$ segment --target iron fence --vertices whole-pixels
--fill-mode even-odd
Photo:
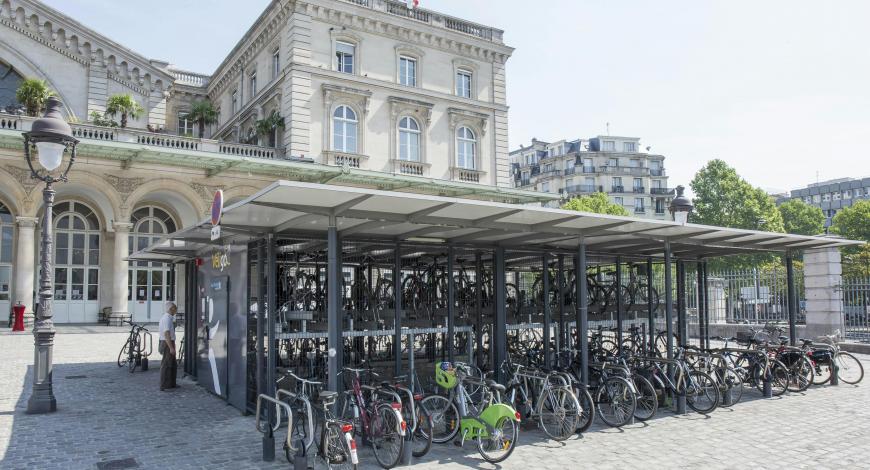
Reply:
[[[843,324],[845,328],[847,338],[854,340],[865,342],[870,342],[870,278],[866,277],[855,277],[853,278],[843,278],[840,288],[842,296],[842,306]]]

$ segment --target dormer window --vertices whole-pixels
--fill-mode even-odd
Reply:
[[[354,45],[350,43],[341,41],[336,41],[336,70],[344,73],[353,74],[355,65],[355,55],[356,49]]]
[[[636,152],[636,143],[634,142],[624,142],[623,145],[623,151],[626,152]]]

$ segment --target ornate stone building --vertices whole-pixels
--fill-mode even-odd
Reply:
[[[79,143],[79,156],[67,183],[57,185],[55,213],[55,317],[58,322],[96,322],[104,312],[110,321],[157,321],[164,301],[181,295],[183,275],[165,264],[126,260],[129,253],[204,217],[215,189],[223,189],[229,202],[237,201],[280,178],[523,203],[546,201],[554,196],[512,189],[508,157],[505,64],[513,50],[504,44],[500,30],[388,0],[273,0],[212,75],[183,71],[163,61],[145,58],[35,0],[2,0],[0,10],[0,208],[0,322],[13,303],[21,302],[32,313],[41,205],[40,187],[25,168],[22,134],[34,120],[17,112],[14,92],[22,78],[45,79],[65,105]],[[108,97],[129,93],[145,110],[124,128],[96,126],[91,115],[104,113]],[[196,100],[209,100],[218,111],[218,121],[201,130],[186,115]]]

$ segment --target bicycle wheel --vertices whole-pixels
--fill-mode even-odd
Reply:
[[[846,352],[839,352],[835,358],[838,369],[837,374],[838,379],[848,384],[858,384],[863,378],[864,372],[863,367],[859,360],[851,354]]]
[[[118,356],[117,363],[118,367],[122,367],[127,364],[127,359],[129,355],[129,347],[130,345],[129,340],[124,345],[120,351]]]
[[[814,377],[814,373],[812,365],[808,358],[804,355],[801,355],[798,359],[792,360],[790,364],[788,364],[789,376],[788,390],[792,392],[803,392],[813,383]]]
[[[828,359],[815,360],[813,363],[814,369],[813,385],[822,385],[827,383],[831,380],[832,367],[830,355]]]
[[[658,396],[654,387],[650,381],[641,375],[634,374],[632,378],[637,392],[636,398],[637,404],[636,409],[633,416],[640,421],[644,421],[651,418],[656,414],[658,407]]]
[[[611,427],[621,427],[629,423],[633,416],[637,405],[636,398],[631,385],[627,380],[621,377],[609,377],[597,390],[595,401],[598,413],[602,420]]]
[[[781,362],[771,358],[769,368],[771,387],[773,396],[780,396],[787,391],[790,380],[790,374],[788,368]],[[763,392],[764,379],[763,374],[762,367],[757,367],[756,389]]]
[[[594,401],[589,391],[584,387],[575,389],[575,393],[581,408],[576,431],[578,433],[582,433],[588,430],[592,425],[596,411]]]
[[[715,381],[709,375],[701,371],[695,370],[690,372],[689,377],[690,379],[685,388],[686,398],[686,404],[695,411],[701,414],[707,414],[715,410],[720,401],[719,388]]]
[[[420,402],[416,402],[414,408],[415,418],[413,421],[406,419],[406,423],[415,422],[417,426],[411,431],[412,449],[412,455],[418,458],[427,454],[431,447],[433,440],[433,429],[434,425],[431,416],[427,410]],[[403,406],[403,413],[405,408]]]
[[[445,443],[453,439],[458,432],[460,425],[460,415],[458,410],[454,403],[446,397],[439,395],[431,395],[424,398],[420,403],[422,407],[425,407],[431,418],[433,425],[432,435],[434,443]]]
[[[487,462],[494,463],[498,463],[503,461],[509,457],[515,448],[518,435],[518,423],[512,419],[503,416],[496,424],[488,437],[479,437],[476,439],[479,453]]]
[[[720,367],[716,369],[717,380],[720,387],[720,393],[724,398],[724,393],[730,393],[731,403],[726,405],[723,399],[719,406],[728,407],[739,402],[742,397],[744,388],[743,383],[743,379],[739,373],[734,369],[730,367]]]
[[[328,423],[322,428],[319,452],[321,458],[329,469],[336,469],[353,470],[358,467],[353,462],[342,431],[341,430],[341,425],[337,423]],[[288,455],[288,462],[292,462]]]
[[[404,438],[400,435],[399,430],[400,425],[396,413],[390,405],[385,403],[377,405],[370,424],[369,437],[376,459],[381,466],[386,469],[392,468],[398,464],[401,458],[404,444]]]
[[[539,423],[543,432],[556,441],[562,441],[568,438],[575,433],[580,417],[580,411],[578,401],[572,392],[566,387],[550,389],[542,399],[541,408],[539,415]]]

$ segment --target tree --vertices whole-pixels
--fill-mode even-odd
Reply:
[[[264,136],[273,135],[273,132],[278,128],[284,128],[284,118],[274,109],[267,118],[256,121],[255,126],[257,135]]]
[[[824,229],[825,216],[821,209],[810,205],[799,199],[792,199],[781,204],[778,208],[783,220],[784,228],[787,233],[805,235],[817,235],[823,233]]]
[[[563,204],[562,208],[568,210],[623,216],[629,216],[628,212],[623,206],[610,202],[606,194],[601,192],[593,193],[595,194],[576,197]]]
[[[723,160],[715,159],[697,172],[690,185],[695,195],[693,202],[695,212],[690,222],[731,228],[784,232],[783,219],[772,197],[760,188],[755,188],[737,174],[736,170],[727,165]]]
[[[845,238],[870,242],[870,201],[866,200],[856,201],[851,207],[842,208],[834,217],[831,228],[832,232]],[[870,276],[870,245],[865,244],[861,246],[844,248],[842,252],[844,256],[843,271],[844,276],[856,276],[865,277]]]
[[[106,115],[116,116],[117,114],[121,114],[120,127],[126,129],[128,118],[137,119],[139,115],[145,111],[143,107],[136,102],[132,95],[127,94],[125,95],[113,95],[107,100]]]
[[[198,137],[203,139],[204,135],[205,126],[216,123],[218,118],[217,110],[215,109],[210,101],[200,100],[194,102],[191,107],[191,109],[187,114],[187,119],[196,122],[198,126]]]
[[[22,81],[16,91],[16,100],[23,105],[28,116],[37,117],[44,107],[46,100],[51,96],[55,95],[55,91],[51,90],[46,81],[34,78],[29,78]]]

